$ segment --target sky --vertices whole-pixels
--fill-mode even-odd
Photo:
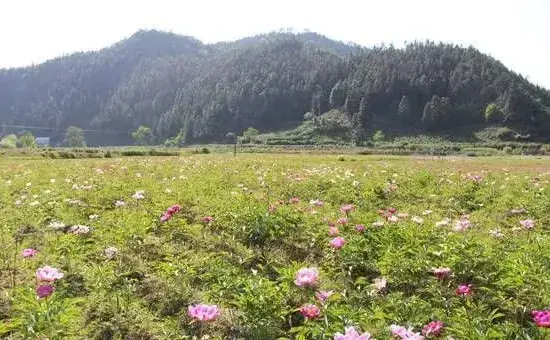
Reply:
[[[246,0],[157,0],[153,1],[135,0],[1,0],[0,5],[0,67],[16,67],[39,63],[54,57],[74,52],[101,49],[131,35],[140,29],[157,29],[193,36],[205,42],[229,41],[255,34],[269,32],[291,27],[299,30],[308,29],[335,39],[367,46],[392,43],[401,47],[405,41],[426,40],[449,42],[465,46],[471,45],[503,62],[506,66],[523,75],[533,82],[550,89],[550,0],[347,0],[280,0],[274,1]]]

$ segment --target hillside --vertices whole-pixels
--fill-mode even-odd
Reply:
[[[32,67],[0,70],[0,124],[45,127],[50,129],[41,131],[59,141],[67,125],[106,132],[87,135],[89,145],[131,143],[129,134],[140,125],[149,125],[153,130],[158,143],[170,138],[176,143],[223,141],[228,132],[240,133],[250,126],[266,132],[288,129],[289,126],[308,125],[313,132],[359,142],[366,139],[379,129],[394,136],[426,134],[467,135],[490,126],[506,126],[511,130],[501,138],[514,138],[514,133],[532,140],[548,140],[550,136],[550,93],[511,71],[498,61],[474,49],[428,42],[411,44],[402,50],[391,47],[368,49],[337,42],[315,33],[271,33],[230,42],[207,45],[193,38],[157,31],[140,31],[128,39],[96,52],[80,53],[58,58]]]

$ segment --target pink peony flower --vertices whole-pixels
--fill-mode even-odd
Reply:
[[[296,274],[294,283],[298,286],[301,287],[311,287],[316,285],[319,277],[319,273],[317,268],[301,268]]]
[[[444,323],[442,321],[436,320],[437,321],[432,321],[423,327],[422,332],[425,336],[439,336],[443,330]]]
[[[334,236],[338,235],[339,231],[337,227],[333,226],[330,226],[329,229],[329,233],[328,231],[329,236]]]
[[[418,333],[416,333],[410,328],[408,329],[402,326],[395,325],[391,325],[390,327],[390,331],[393,336],[401,339],[416,340],[420,340],[424,339],[424,337]]]
[[[432,268],[432,269],[433,274],[438,278],[436,279],[442,280],[450,276],[451,272],[452,272],[450,268],[446,267],[442,267],[438,268]]]
[[[369,340],[372,338],[371,337],[370,333],[366,332],[360,335],[358,331],[353,327],[346,327],[345,330],[345,334],[337,333],[334,336],[334,340]]]
[[[199,321],[211,321],[216,319],[221,313],[221,312],[217,305],[212,305],[199,304],[195,305],[190,305],[188,308],[188,315],[192,318]]]
[[[535,226],[535,221],[531,219],[525,219],[527,220],[522,220],[520,221],[520,225],[526,229],[529,230],[533,229]]]
[[[324,202],[318,199],[314,199],[316,200],[310,200],[309,204],[314,205],[320,207],[324,205]]]
[[[22,257],[26,258],[35,256],[38,252],[38,251],[32,248],[26,248],[28,249],[24,249],[21,254],[22,256]]]
[[[58,279],[60,279],[65,275],[57,269],[49,266],[45,266],[38,269],[37,268],[36,274],[36,278],[40,281],[53,282]]]
[[[300,199],[297,197],[292,197],[289,201],[289,203],[294,204],[296,204],[300,202]]]
[[[479,183],[483,180],[483,176],[476,174],[468,173],[467,176],[468,179],[476,183]]]
[[[301,314],[307,319],[312,319],[316,318],[320,316],[320,310],[316,305],[312,304],[306,304],[302,306],[301,305],[300,310]]]
[[[319,291],[315,293],[315,296],[318,301],[323,304],[333,295],[333,291]]]
[[[398,222],[399,220],[398,216],[394,215],[391,215],[386,219],[390,222]]]
[[[550,328],[550,310],[542,310],[538,311],[534,309],[531,313],[534,321],[537,327],[548,328]]]
[[[347,205],[343,205],[340,209],[340,211],[346,215],[355,210],[355,206],[352,204],[345,204]]]
[[[341,249],[345,244],[346,243],[344,238],[340,237],[336,237],[332,239],[329,244],[330,244],[331,247],[335,249]]]
[[[466,285],[461,285],[456,289],[455,294],[461,296],[469,296],[473,294],[472,289],[472,285],[470,284]]]
[[[204,217],[203,217],[202,221],[207,224],[209,224],[213,222],[214,220],[215,219],[211,216],[206,216]]]
[[[172,218],[174,214],[178,213],[181,209],[181,206],[177,205],[174,205],[169,208],[166,211],[161,217],[160,220],[162,223],[166,222]]]
[[[340,218],[337,220],[337,224],[338,223],[342,225],[347,225],[348,221],[348,219],[344,217]]]
[[[36,288],[36,293],[39,298],[44,298],[48,297],[52,295],[55,289],[52,285],[48,284],[43,284],[45,285],[41,285]]]
[[[365,226],[362,224],[357,224],[355,228],[357,232],[364,232],[365,230]]]
[[[471,222],[466,218],[461,218],[460,220],[456,221],[455,225],[453,228],[454,231],[461,232],[465,231],[470,228],[471,224]]]

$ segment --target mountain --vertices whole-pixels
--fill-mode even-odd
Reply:
[[[344,139],[363,140],[379,129],[394,136],[421,133],[451,135],[493,126],[506,127],[533,140],[548,140],[550,136],[550,92],[532,84],[497,61],[473,48],[427,42],[410,44],[402,49],[390,47],[365,48],[332,40],[316,33],[270,33],[225,43],[205,44],[193,38],[159,31],[139,31],[131,37],[102,50],[65,56],[31,67],[0,70],[0,124],[7,126],[27,126],[44,128],[35,134],[48,135],[59,142],[66,127],[75,125],[87,130],[89,145],[126,144],[131,142],[130,133],[140,125],[151,126],[158,143],[171,138],[176,143],[223,141],[228,132],[240,133],[251,125],[263,132],[285,129],[290,125],[310,124],[319,133],[333,133]]]

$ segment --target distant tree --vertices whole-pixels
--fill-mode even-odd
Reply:
[[[18,139],[16,135],[14,134],[10,134],[5,136],[0,140],[0,147],[5,148],[16,148],[17,146]]]
[[[502,123],[504,119],[504,115],[500,109],[496,104],[492,103],[486,107],[485,114],[485,119],[487,123]]]
[[[450,112],[451,107],[449,97],[441,97],[434,95],[431,100],[427,102],[424,108],[422,119],[422,125],[428,130],[435,130],[442,127]]]
[[[75,126],[69,126],[66,130],[64,141],[64,145],[71,147],[85,147],[86,145],[84,134],[82,129]]]
[[[313,113],[311,112],[306,112],[303,117],[304,121],[314,120],[312,119],[315,117]]]
[[[380,130],[377,130],[372,137],[372,140],[375,142],[379,142],[384,141],[386,137],[384,133]]]
[[[372,113],[370,110],[369,104],[369,100],[367,95],[366,95],[361,98],[359,105],[359,113],[360,121],[362,122],[363,128],[368,127],[371,123],[372,117]]]
[[[153,140],[153,136],[152,131],[149,127],[142,125],[140,125],[137,130],[132,133],[132,137],[136,143],[136,144],[141,145],[148,145],[152,144]]]
[[[338,81],[334,86],[331,91],[329,99],[329,103],[332,109],[333,108],[340,108],[344,105],[346,98],[346,92],[344,87],[341,81]]]
[[[36,140],[32,133],[28,131],[23,134],[23,135],[19,137],[18,144],[18,146],[25,148],[34,148],[38,145],[36,145]]]
[[[410,104],[409,100],[407,96],[402,96],[401,100],[399,103],[397,113],[398,117],[404,122],[406,122],[410,121],[411,115],[411,111]]]
[[[363,123],[363,120],[360,112],[357,112],[353,114],[351,123],[352,127],[351,134],[351,139],[353,144],[357,145],[364,139],[365,135],[365,131]]]
[[[248,129],[243,132],[243,141],[246,142],[251,142],[255,141],[256,137],[259,135],[259,131],[256,129],[252,127],[249,127]]]

